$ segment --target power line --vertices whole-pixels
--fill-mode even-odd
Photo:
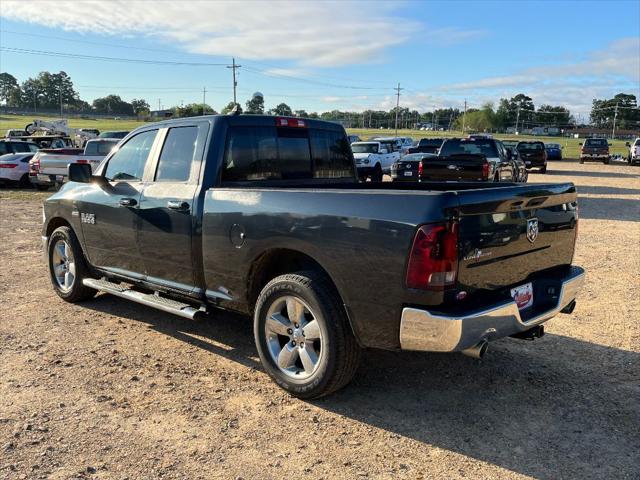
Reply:
[[[34,55],[47,56],[99,61],[144,64],[158,65],[189,66],[216,66],[225,67],[229,65],[225,63],[186,62],[164,61],[158,60],[133,59],[129,58],[96,56],[80,54],[75,54],[60,52],[37,50],[16,48],[12,47],[0,47],[0,50],[16,53]]]

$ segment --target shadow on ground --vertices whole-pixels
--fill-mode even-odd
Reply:
[[[350,386],[330,397],[312,402],[317,407],[417,441],[454,452],[516,472],[542,479],[569,478],[619,478],[630,472],[640,473],[637,454],[640,444],[640,391],[637,367],[640,354],[584,342],[564,336],[548,335],[534,342],[506,339],[494,343],[484,361],[477,361],[455,354],[367,351],[356,377]],[[146,323],[159,332],[252,368],[259,367],[253,343],[251,321],[248,317],[219,311],[206,321],[192,322],[105,295],[82,305],[96,310]],[[217,342],[228,347],[219,349]]]
[[[591,219],[612,220],[640,222],[640,200],[625,198],[617,198],[589,197],[579,196],[578,201],[580,218]]]

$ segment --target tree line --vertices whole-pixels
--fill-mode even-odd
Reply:
[[[458,108],[442,108],[427,112],[401,107],[388,110],[367,110],[358,112],[335,110],[318,113],[301,109],[295,110],[283,102],[271,109],[265,110],[264,97],[258,93],[245,102],[244,114],[265,114],[339,120],[349,127],[375,128],[395,126],[397,112],[398,126],[402,128],[412,128],[418,125],[427,125],[434,130],[445,129],[484,131],[503,131],[508,129],[521,130],[538,126],[566,128],[579,123],[566,107],[543,104],[536,107],[531,97],[521,93],[509,98],[501,98],[496,106],[490,102],[479,108],[468,108],[465,112]],[[80,98],[69,75],[63,71],[52,73],[45,71],[20,83],[14,76],[6,72],[0,73],[0,100],[5,106],[37,110],[62,108],[63,112],[76,113],[94,112],[99,114],[149,117],[151,105],[144,99],[134,99],[127,101],[115,94],[94,99],[91,104]],[[622,129],[640,129],[640,112],[635,95],[620,93],[609,99],[594,99],[590,116],[592,125],[603,128],[611,126],[615,119],[617,126]],[[170,108],[174,117],[184,117],[218,113],[212,106],[201,103],[193,103]],[[236,106],[232,101],[221,109],[221,113],[226,114]]]

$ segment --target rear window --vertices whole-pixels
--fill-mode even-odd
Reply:
[[[517,147],[518,151],[531,151],[544,150],[544,144],[540,142],[534,142],[530,143],[520,142]]]
[[[117,141],[112,142],[104,141],[100,141],[96,142],[88,142],[85,147],[84,155],[91,156],[105,156],[117,145]]]
[[[455,139],[445,141],[441,148],[440,153],[441,156],[448,156],[460,154],[481,154],[487,157],[499,157],[498,153],[494,140],[485,139]]]
[[[20,152],[20,153],[37,151],[37,147],[33,144],[28,143],[24,142],[11,142],[11,146],[12,146],[14,152]],[[35,150],[32,148],[35,147]]]
[[[238,126],[229,128],[225,153],[222,182],[306,179],[351,178],[355,176],[350,147],[346,136],[341,132],[312,129]]]
[[[352,144],[351,146],[353,153],[378,153],[378,144],[376,143],[364,143],[362,144]]]
[[[604,147],[608,146],[608,141],[605,139],[588,139],[584,142],[586,146],[591,146]]]
[[[428,146],[439,147],[442,145],[443,141],[442,139],[421,139],[419,142],[419,146]]]

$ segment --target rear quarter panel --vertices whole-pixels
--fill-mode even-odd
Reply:
[[[335,284],[346,306],[355,333],[362,345],[383,348],[396,348],[398,344],[398,331],[402,304],[407,303],[437,304],[443,300],[438,292],[409,292],[404,286],[405,264],[417,224],[439,221],[452,215],[457,202],[453,194],[438,192],[367,192],[351,190],[235,189],[216,188],[206,191],[203,220],[203,263],[207,290],[228,289],[235,301],[246,302],[248,278],[251,266],[258,257],[268,250],[283,248],[299,251],[311,257],[325,269]],[[230,239],[235,224],[245,232],[245,241],[241,248],[234,246]]]

